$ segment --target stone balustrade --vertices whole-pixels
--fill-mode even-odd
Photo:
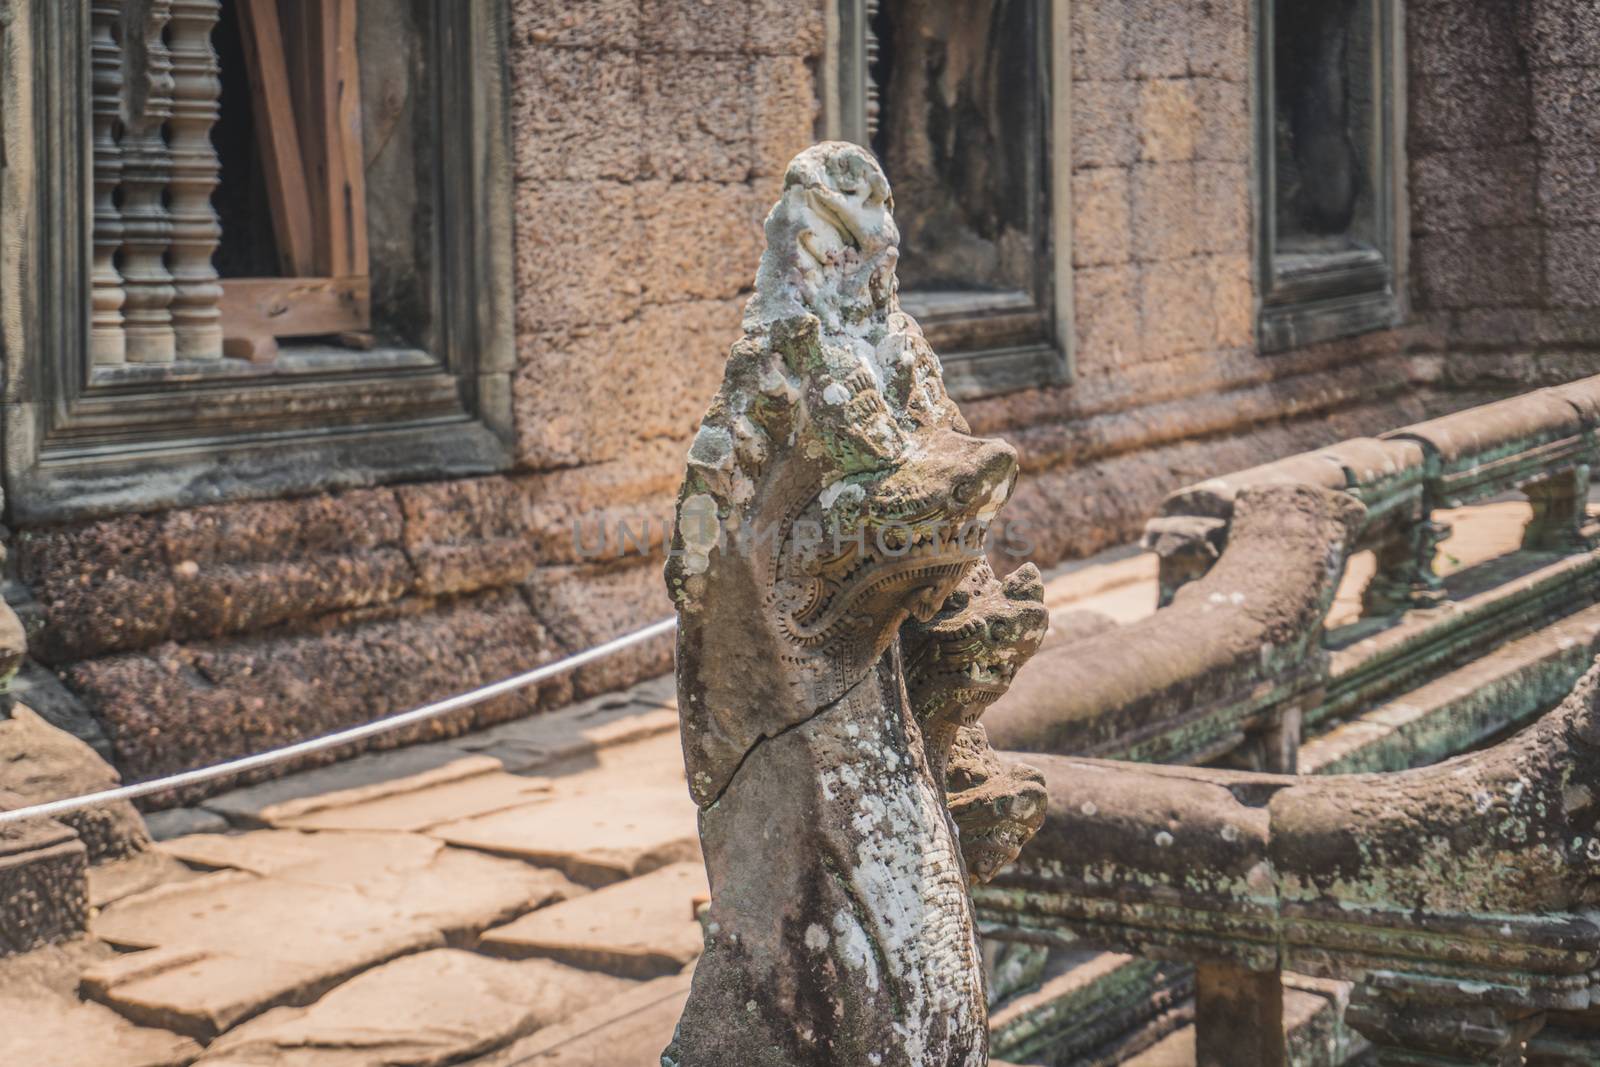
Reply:
[[[1020,750],[1182,763],[1228,760],[1235,765],[1284,773],[1297,769],[1298,738],[1470,662],[1495,646],[1596,602],[1600,569],[1582,509],[1600,420],[1600,378],[1593,378],[1453,414],[1374,438],[1359,438],[1174,491],[1147,527],[1145,545],[1160,556],[1161,611],[1137,623],[1046,647],[985,722],[997,745]],[[1442,511],[1520,491],[1534,505],[1515,573],[1492,575],[1446,603],[1446,591],[1432,561],[1448,530]],[[1335,492],[1360,507],[1352,531],[1338,546],[1299,540],[1296,514],[1261,512],[1261,495],[1277,486]],[[1371,550],[1376,570],[1362,594],[1363,625],[1340,635],[1327,634],[1323,619],[1349,558]],[[1524,722],[1539,709],[1518,705],[1484,729]],[[1554,685],[1563,693],[1577,677],[1568,663]]]
[[[220,113],[221,84],[211,35],[220,11],[220,0],[153,0],[139,4],[97,0],[90,6],[93,140],[93,237],[91,360],[97,365],[221,359],[223,347],[219,311],[223,293],[212,261],[222,232],[211,199],[221,168],[209,134]]]
[[[1600,648],[1600,560],[1584,505],[1600,416],[1600,379],[1587,379],[1214,479],[1173,493],[1148,528],[1146,544],[1161,556],[1161,608],[1144,620],[1044,648],[984,719],[991,739],[1045,772],[1051,801],[1044,829],[1015,866],[975,893],[986,932],[1003,939],[1132,953],[1168,967],[1193,963],[1200,1064],[1285,1063],[1282,972],[1356,983],[1346,1020],[1379,1047],[1382,1064],[1594,1064],[1599,1032],[1590,1000],[1600,969],[1600,864],[1592,817],[1594,677],[1552,712]],[[1450,509],[1491,500],[1521,492],[1533,507],[1517,551],[1443,579],[1433,568]],[[1375,558],[1358,621],[1328,630],[1326,612],[1352,558],[1366,550]],[[1236,768],[1144,767],[1111,759]],[[1512,741],[1468,754],[1537,720]]]
[[[1283,1064],[1279,970],[1357,983],[1347,1019],[1379,1048],[1379,1064],[1593,1063],[1593,1059],[1529,1059],[1524,1042],[1554,1018],[1569,1032],[1593,1026],[1592,1006],[1600,990],[1600,799],[1600,668],[1594,669],[1558,709],[1512,741],[1435,766],[1391,775],[1293,776],[1131,764],[1028,754],[1049,785],[1049,810],[1043,827],[1015,865],[975,893],[980,920],[1007,935],[1046,944],[1098,946],[1197,965],[1197,1033],[1201,1064]]]

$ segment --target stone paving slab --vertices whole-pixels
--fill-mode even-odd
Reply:
[[[485,1054],[594,1005],[626,995],[637,983],[541,960],[510,962],[454,950],[440,950],[402,957],[341,984],[309,1008],[277,1008],[219,1038],[198,1062],[206,1067],[373,1067],[438,1067]]]
[[[95,909],[102,909],[116,902],[163,884],[190,880],[197,876],[192,870],[174,858],[157,849],[89,868],[87,875],[90,905]]]
[[[417,832],[445,822],[504,809],[526,803],[549,793],[546,781],[504,773],[498,760],[483,756],[469,756],[415,775],[267,806],[259,811],[260,822],[278,829]]]
[[[192,1063],[202,1050],[194,1040],[162,1029],[137,1026],[110,1009],[96,1003],[70,1003],[26,997],[17,998],[0,995],[0,1026],[0,1063],[28,1067],[178,1067]],[[16,1020],[27,1020],[23,1025],[13,1025]]]
[[[450,844],[518,858],[559,869],[575,881],[590,886],[602,886],[639,875],[675,862],[700,860],[695,804],[681,782],[666,785],[626,788],[601,794],[582,794],[529,805],[435,827],[430,834]]]
[[[617,699],[588,701],[577,710],[524,718],[449,742],[464,752],[487,755],[499,759],[506,770],[516,772],[534,770],[553,763],[574,760],[610,747],[678,730],[675,696],[642,698],[622,693]]]
[[[698,862],[677,864],[529,914],[483,934],[481,945],[486,952],[513,958],[541,957],[632,978],[651,978],[675,972],[699,956],[703,946],[702,928],[694,916],[694,904],[708,893],[704,869]]]
[[[75,993],[81,970],[112,955],[111,949],[88,940],[50,947],[0,961],[0,1064],[19,1067],[183,1067],[202,1052],[194,1040],[159,1029],[137,1026],[101,1004],[81,1002]]]
[[[83,977],[83,992],[139,1023],[159,1026],[206,1040],[271,1006],[307,1003],[345,977],[400,955],[443,945],[444,937],[434,924],[395,908],[382,906],[353,888],[291,883],[226,870],[186,883],[163,886],[109,907],[96,920],[95,934],[122,948],[147,949],[90,968]]]
[[[435,769],[461,759],[462,750],[444,744],[434,743],[364,754],[329,766],[299,772],[266,782],[217,795],[202,802],[199,808],[221,816],[234,826],[259,827],[266,825],[261,816],[262,810],[281,804],[327,793],[386,782]]]
[[[84,991],[134,1019],[207,1039],[271,1007],[306,1004],[346,977],[404,954],[449,944],[471,946],[485,927],[506,922],[530,909],[582,893],[558,872],[454,848],[415,834],[257,832],[236,836],[202,835],[163,844],[164,851],[194,864],[222,869],[188,882],[163,886],[113,904],[95,921],[95,934],[124,948],[151,949],[94,967],[84,977]]]
[[[482,929],[508,921],[529,910],[578,896],[585,891],[558,872],[450,847],[422,835],[390,833],[307,833],[292,831],[257,831],[239,835],[198,835],[165,844],[163,850],[196,866],[243,871],[283,882],[353,889],[375,904],[421,920],[437,928],[450,944],[471,944]]]
[[[689,994],[692,973],[679,974],[648,981],[614,999],[540,1031],[495,1054],[469,1061],[469,1067],[650,1067],[658,1062],[662,1051],[670,1041]]]

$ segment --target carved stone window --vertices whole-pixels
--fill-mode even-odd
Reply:
[[[872,148],[895,188],[902,239],[902,302],[919,320],[944,359],[951,392],[968,398],[1065,379],[1070,331],[1070,259],[1057,254],[1069,246],[1064,237],[1069,138],[1057,136],[1058,119],[1064,119],[1066,49],[1054,47],[1065,26],[1065,0],[839,0],[835,136]]]
[[[1269,351],[1392,326],[1401,316],[1397,290],[1395,10],[1393,0],[1261,0],[1261,107],[1260,154],[1263,183],[1259,229],[1262,306],[1259,341]]]
[[[394,477],[443,477],[501,469],[508,461],[511,324],[508,155],[506,143],[505,0],[18,0],[3,30],[4,166],[0,173],[0,289],[10,310],[0,325],[6,359],[6,475],[10,509],[19,519],[38,520],[366,483]]]

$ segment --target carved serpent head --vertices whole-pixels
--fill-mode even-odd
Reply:
[[[856,146],[834,143],[809,148],[789,166],[782,198],[766,222],[768,245],[744,322],[745,336],[732,347],[723,384],[692,444],[665,578],[679,610],[680,703],[691,789],[702,805],[714,802],[752,745],[810,717],[857,685],[877,666],[908,616],[931,619],[980,557],[982,533],[1011,494],[1016,455],[1004,442],[973,437],[943,388],[939,365],[915,321],[899,310],[894,271],[898,256],[888,185],[872,156]]]

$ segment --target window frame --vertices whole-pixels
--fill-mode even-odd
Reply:
[[[1258,292],[1257,350],[1270,354],[1321,342],[1394,328],[1404,323],[1407,313],[1404,172],[1404,84],[1401,5],[1395,0],[1370,0],[1377,8],[1374,22],[1378,40],[1372,68],[1379,81],[1375,98],[1379,128],[1376,191],[1377,249],[1380,261],[1360,263],[1353,257],[1333,258],[1326,267],[1285,278],[1277,267],[1277,89],[1275,55],[1276,0],[1259,0],[1254,4],[1256,49],[1256,272]]]
[[[0,147],[0,287],[8,306],[0,321],[0,353],[4,353],[4,468],[7,513],[13,522],[63,521],[120,512],[367,485],[394,479],[449,478],[504,470],[512,460],[510,381],[515,356],[506,0],[428,0],[438,33],[429,45],[438,68],[435,122],[437,239],[433,289],[439,351],[287,349],[272,366],[194,363],[91,366],[89,344],[93,208],[88,0],[20,0],[0,27],[0,93],[8,101]]]
[[[1046,200],[1045,247],[1038,250],[1041,276],[1037,294],[1025,305],[1009,293],[975,294],[965,308],[956,301],[922,301],[914,291],[902,292],[902,303],[923,328],[942,362],[948,390],[958,399],[975,399],[1043,386],[1067,384],[1073,379],[1073,313],[1070,0],[1033,0],[1042,6],[1041,23],[1049,31],[1040,35],[1038,53],[1045,96],[1039,161]],[[826,136],[871,148],[867,120],[869,89],[868,23],[878,10],[878,0],[832,0],[829,5],[828,71],[824,79]]]

